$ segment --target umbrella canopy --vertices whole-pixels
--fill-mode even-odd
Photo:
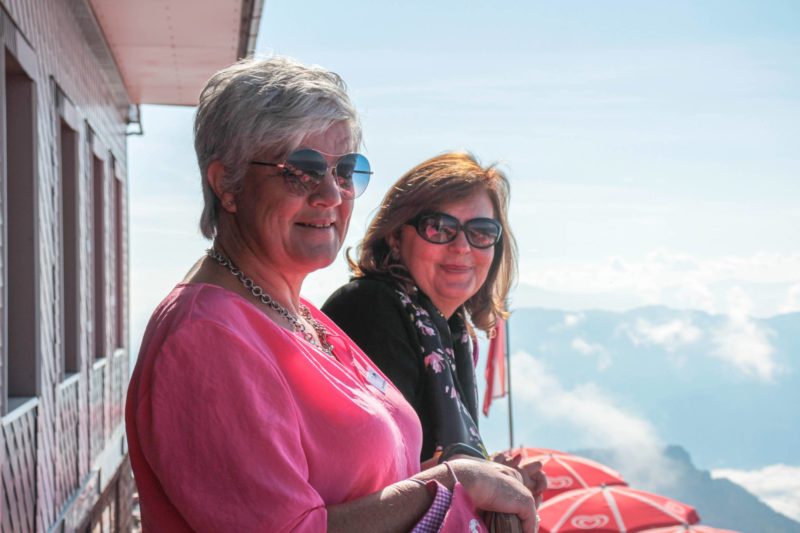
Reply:
[[[686,524],[678,526],[672,526],[660,528],[647,529],[640,532],[641,533],[740,533],[736,531],[716,528],[710,526],[700,525],[691,525]]]
[[[537,455],[529,455],[521,461],[522,465],[539,460],[543,465],[542,469],[547,477],[547,489],[543,495],[543,501],[547,501],[553,497],[568,491],[584,488],[595,487],[602,485],[627,485],[621,474],[595,461],[579,456],[556,452]]]
[[[557,450],[547,448],[531,447],[521,447],[517,448],[514,448],[503,453],[513,456],[517,454],[521,454],[524,460],[525,459],[532,456],[536,456],[545,454],[562,455],[570,455],[569,453]]]
[[[662,496],[624,486],[601,486],[592,488],[573,490],[554,497],[543,504],[538,511],[540,518],[540,532],[545,533],[584,533],[588,530],[597,533],[631,533],[662,526],[693,524],[700,520],[693,507]]]

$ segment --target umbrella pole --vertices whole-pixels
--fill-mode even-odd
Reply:
[[[514,449],[513,409],[511,383],[511,371],[510,348],[510,330],[509,325],[510,317],[505,322],[505,347],[506,369],[506,384],[508,395],[508,414],[509,436],[509,449]]]

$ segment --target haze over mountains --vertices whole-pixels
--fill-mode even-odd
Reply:
[[[698,311],[678,311],[663,307],[644,307],[621,313],[602,311],[568,312],[540,309],[522,309],[515,312],[511,321],[511,349],[518,359],[532,358],[557,380],[564,390],[595,388],[622,409],[650,422],[662,441],[680,444],[688,449],[697,463],[706,468],[755,468],[777,463],[799,464],[800,458],[800,313],[781,315],[768,319],[753,319],[746,316],[712,315]],[[568,448],[582,445],[559,428],[557,421],[530,420],[544,433],[564,441]],[[514,386],[521,396],[528,387],[537,387],[536,379]],[[516,412],[522,426],[525,415]]]
[[[800,372],[800,313],[788,313],[765,319],[753,318],[743,311],[725,315],[655,306],[624,311],[566,311],[536,308],[516,309],[510,322],[515,443],[566,450],[606,448],[612,450],[613,466],[627,475],[631,484],[642,488],[673,487],[660,492],[680,498],[686,472],[695,471],[687,456],[679,461],[690,466],[675,471],[673,458],[663,456],[663,449],[672,443],[686,449],[700,470],[739,481],[748,490],[789,517],[800,521]],[[495,402],[490,418],[480,421],[490,449],[508,448],[506,401]],[[729,494],[728,480],[710,479],[707,472],[700,478],[692,474],[697,495],[704,490],[723,492],[714,497],[720,511],[739,500]],[[788,522],[773,531],[800,531],[798,522]],[[729,522],[710,521],[705,515],[705,523],[740,530]]]

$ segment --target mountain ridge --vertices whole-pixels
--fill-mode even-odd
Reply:
[[[743,487],[729,480],[712,478],[709,472],[695,467],[688,452],[679,445],[669,445],[664,450],[664,456],[675,470],[676,478],[666,485],[640,482],[632,487],[664,495],[695,507],[700,515],[702,524],[735,530],[744,533],[800,533],[800,523],[774,510]],[[606,449],[579,449],[569,452],[595,460],[617,470],[625,476],[628,469],[624,460],[614,451]]]

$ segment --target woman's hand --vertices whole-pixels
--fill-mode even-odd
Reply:
[[[542,468],[542,462],[536,461],[521,465],[522,455],[518,453],[512,456],[504,452],[493,455],[492,460],[497,463],[513,468],[521,474],[523,484],[529,489],[535,500],[537,509],[541,505],[543,493],[547,487],[547,480]]]
[[[515,469],[493,462],[468,459],[456,459],[447,462],[471,499],[476,508],[482,511],[492,511],[513,514],[518,516],[526,533],[534,533],[538,528],[537,517],[533,495],[522,482],[522,474]],[[436,480],[452,489],[455,483],[449,471],[442,472],[440,467],[425,472],[432,474],[436,472]]]
[[[538,519],[532,494],[521,482],[522,474],[512,468],[490,461],[460,458],[448,460],[446,464],[438,465],[415,475],[414,479],[424,481],[435,480],[453,491],[456,477],[477,509],[481,511],[491,511],[516,515],[521,521],[523,533],[536,533],[538,529]],[[329,532],[376,531],[391,533],[409,531],[431,505],[432,498],[427,489],[408,479],[393,484],[381,490],[356,500],[327,506],[327,523]]]

